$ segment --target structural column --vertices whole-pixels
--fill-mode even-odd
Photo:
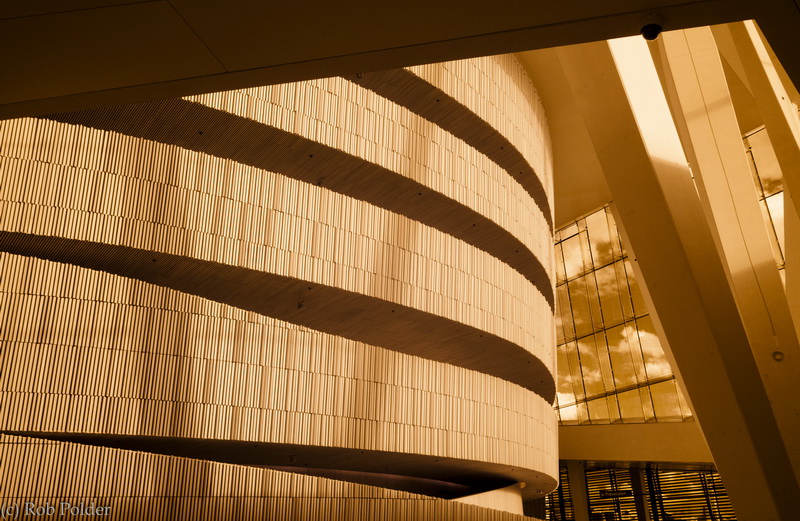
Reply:
[[[711,28],[704,28],[667,32],[651,50],[660,56],[661,75],[672,114],[678,128],[683,148],[689,159],[699,191],[701,203],[729,279],[756,363],[795,472],[800,468],[800,420],[794,398],[797,389],[796,376],[800,370],[797,355],[800,349],[783,285],[779,275],[743,146],[733,104]]]
[[[584,462],[571,460],[567,462],[567,469],[575,521],[590,521],[588,493]]]
[[[652,521],[652,517],[647,504],[649,493],[645,475],[643,469],[635,468],[629,469],[637,516],[638,521]]]
[[[748,21],[714,27],[714,33],[729,32],[735,44],[738,55],[743,65],[748,83],[770,137],[784,179],[784,204],[786,292],[796,329],[800,321],[800,270],[797,265],[800,252],[800,229],[798,225],[798,206],[794,194],[800,194],[800,119],[798,115],[800,96],[765,43],[758,29],[752,21]]]
[[[800,491],[747,336],[725,268],[699,198],[648,51],[641,40],[581,45],[558,50],[561,62],[608,182],[633,258],[667,342],[670,357],[688,393],[710,449],[740,520],[793,519],[800,507]]]

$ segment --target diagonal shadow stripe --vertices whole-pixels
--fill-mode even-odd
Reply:
[[[507,380],[535,392],[551,404],[555,396],[555,380],[543,362],[517,344],[470,326],[442,317],[373,297],[285,276],[191,258],[108,244],[11,232],[0,232],[0,251],[68,263],[141,280],[357,341],[432,360],[447,363]]]
[[[105,130],[167,144],[235,161],[311,183],[409,217],[466,242],[492,255],[510,266],[529,280],[545,298],[552,311],[554,307],[554,294],[547,272],[539,259],[518,239],[499,225],[475,211],[407,177],[339,150],[264,124],[179,98],[151,103],[104,108],[49,115],[47,119]]]
[[[531,195],[547,221],[552,233],[553,227],[550,205],[544,188],[539,178],[520,152],[510,141],[483,119],[451,96],[406,69],[395,69],[386,71],[365,73],[344,77],[346,79],[372,91],[406,108],[452,134],[476,149],[502,168]]]
[[[528,494],[534,493],[535,489],[556,486],[555,479],[538,470],[489,462],[429,455],[346,448],[231,440],[122,435],[99,433],[61,433],[18,431],[3,431],[5,435],[19,436],[166,455],[199,460],[267,468],[376,486],[449,499],[500,488],[523,480],[532,489]]]

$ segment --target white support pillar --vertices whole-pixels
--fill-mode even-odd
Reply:
[[[800,509],[800,490],[748,340],[724,266],[699,198],[648,51],[641,40],[615,43],[613,51],[607,42],[560,48],[557,53],[605,174],[635,262],[643,276],[642,286],[655,306],[652,310],[658,317],[711,452],[740,521],[795,519]]]
[[[652,521],[652,518],[649,506],[650,493],[644,470],[639,468],[630,468],[629,471],[634,498],[638,521]]]
[[[785,268],[784,272],[786,293],[796,330],[800,328],[800,217],[797,211],[798,207],[793,196],[793,192],[785,185],[784,190],[784,220],[785,248],[784,252]]]
[[[666,32],[650,50],[657,54],[668,102],[698,186],[701,204],[731,285],[751,349],[796,475],[800,469],[800,416],[795,398],[797,391],[797,376],[800,372],[800,347],[783,284],[780,278],[737,122],[733,104],[716,44],[710,27],[702,27],[688,30]]]
[[[715,34],[728,32],[734,42],[754,98],[770,137],[784,180],[784,207],[786,279],[786,291],[796,330],[800,327],[800,253],[800,234],[797,225],[799,204],[794,194],[800,194],[800,118],[797,111],[800,98],[794,85],[789,83],[754,23],[749,21],[714,27]]]
[[[584,463],[583,461],[573,461],[567,461],[567,469],[575,521],[590,521],[590,516],[588,496],[588,491]]]

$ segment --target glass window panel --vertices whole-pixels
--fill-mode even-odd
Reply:
[[[558,403],[560,407],[575,403],[576,400],[574,395],[573,388],[572,378],[566,353],[567,349],[573,344],[559,346],[557,349],[557,395]]]
[[[636,321],[641,348],[644,358],[647,376],[650,380],[673,375],[672,369],[665,355],[655,330],[652,319],[649,315],[640,318]]]
[[[562,245],[560,242],[556,244],[554,250],[554,256],[556,267],[557,280],[557,284],[563,283],[566,279],[565,269],[562,250]]]
[[[610,265],[595,272],[602,312],[603,324],[607,327],[618,325],[624,321],[624,317],[619,286],[617,283],[617,277],[615,265]],[[630,301],[626,293],[625,298]]]
[[[578,232],[578,227],[576,223],[574,223],[564,228],[560,232],[560,236],[561,240],[567,239],[577,234]]]
[[[581,425],[589,422],[589,417],[588,410],[587,406],[585,402],[580,402],[577,404],[577,411],[578,421]]]
[[[588,232],[588,236],[590,241],[590,249],[595,267],[603,266],[610,263],[614,259],[612,241],[609,230],[609,225],[604,211],[599,211],[592,214],[586,218]]]
[[[684,416],[678,396],[675,379],[658,383],[650,386],[650,390],[657,421],[681,421]]]
[[[600,302],[595,274],[597,272],[591,272],[585,276],[586,286],[592,324],[592,331],[603,330],[603,317],[601,310]]]
[[[627,280],[629,288],[629,295],[633,303],[633,309],[636,316],[644,315],[649,313],[643,297],[638,285],[638,283],[635,278],[633,269],[630,261],[626,259],[624,262],[624,267],[625,279]]]
[[[584,387],[587,397],[592,397],[606,393],[603,383],[603,379],[598,358],[598,352],[595,343],[595,336],[589,336],[577,341],[580,360]],[[602,349],[605,350],[605,344]]]
[[[609,419],[611,423],[617,423],[621,421],[621,417],[617,395],[613,394],[608,396],[607,398],[609,414]]]
[[[681,408],[681,412],[684,419],[690,418],[694,417],[688,403],[685,398],[676,380],[676,389],[678,398]]]
[[[759,178],[765,195],[770,195],[783,190],[783,184],[782,173],[767,132],[765,128],[747,137]]]
[[[760,203],[763,217],[767,230],[774,257],[779,268],[783,266],[784,262],[782,251],[776,232],[775,226],[772,220],[767,200],[762,200]]]
[[[557,287],[557,299],[559,312],[556,318],[556,325],[561,327],[559,338],[563,336],[563,340],[558,341],[559,345],[567,341],[573,340],[575,336],[574,326],[567,284],[564,284]]]
[[[592,333],[593,329],[591,316],[586,288],[586,278],[582,277],[568,283],[569,294],[573,317],[575,330],[577,337],[581,337]]]
[[[594,263],[590,248],[588,233],[587,232],[583,232],[579,234],[581,250],[581,253],[583,257],[583,266],[585,271],[589,271],[593,270],[597,267]]]
[[[613,217],[610,208],[607,207],[603,209],[608,222],[610,232],[612,252],[615,258],[621,258],[626,255],[626,253],[622,245],[619,232],[618,231]]]
[[[573,391],[577,400],[583,400],[585,396],[577,346],[575,343],[565,344],[566,355],[571,377]]]
[[[631,295],[629,285],[630,281],[623,261],[617,261],[613,266],[616,276],[618,292],[618,295],[622,309],[623,315],[626,320],[630,320],[635,316],[634,305]]]
[[[643,387],[649,379],[671,377],[672,373],[633,275],[632,263],[620,257],[624,254],[609,208],[605,208],[555,234],[564,240],[555,247],[560,280],[571,280],[557,286],[556,320],[558,348],[558,386],[557,403],[562,424],[657,421],[662,416],[667,422],[686,417],[689,413],[672,380],[654,389]],[[617,395],[616,389],[628,389]]]
[[[614,373],[615,387],[620,388],[637,384],[637,374],[634,368],[633,360],[631,356],[631,347],[629,343],[629,338],[626,330],[631,326],[621,325],[610,329],[606,332],[609,351],[612,367]]]
[[[603,384],[606,392],[613,392],[615,388],[614,376],[609,355],[605,334],[604,332],[598,332],[594,337],[598,355],[598,362],[603,380]]]
[[[628,336],[633,367],[635,371],[637,380],[640,384],[648,381],[647,371],[646,373],[642,349],[637,329],[631,322],[625,329],[625,332]]]
[[[747,139],[745,139],[744,142],[747,149],[746,150],[749,161],[748,163],[753,180],[759,199],[763,199],[764,197],[763,189],[757,171],[754,158]]]
[[[642,408],[641,396],[638,389],[634,389],[629,391],[624,392],[617,395],[622,421],[629,423],[644,422],[644,414]]]
[[[785,251],[784,232],[784,193],[780,192],[769,197],[766,200],[771,219],[780,248],[781,252]],[[783,259],[783,254],[781,253],[781,259]]]
[[[573,278],[583,273],[584,269],[583,257],[581,250],[580,237],[576,235],[562,242],[561,243],[565,269],[565,275],[567,279]]]
[[[578,410],[577,405],[573,404],[573,405],[562,407],[559,410],[560,419],[562,424],[569,425],[574,425],[578,424]]]
[[[655,414],[653,405],[652,400],[650,394],[650,390],[649,385],[645,387],[639,388],[639,391],[642,403],[643,410],[644,416],[645,421],[655,421]]]
[[[605,397],[592,400],[587,403],[589,416],[591,423],[598,423],[605,424],[610,423],[610,419],[608,403]]]
[[[565,341],[565,337],[563,327],[563,308],[565,303],[559,294],[560,287],[556,287],[556,299],[555,303],[556,307],[554,318],[556,333],[556,345],[562,345]]]

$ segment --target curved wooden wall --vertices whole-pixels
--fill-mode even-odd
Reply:
[[[353,473],[364,476],[394,475],[415,481],[404,489],[426,491],[428,480],[471,491],[523,481],[529,498],[555,487],[557,453],[554,414],[550,168],[546,126],[535,93],[512,58],[501,57],[396,72],[394,78],[413,76],[421,100],[433,93],[446,102],[445,113],[424,107],[386,78],[338,78],[0,123],[0,168],[3,172],[0,276],[3,281],[2,432],[51,439],[50,445],[74,447],[70,442],[145,451],[240,464],[285,467],[310,474]],[[478,70],[484,76],[477,89],[465,90]],[[26,440],[24,452],[41,446]]]
[[[5,383],[4,431],[196,438],[335,447],[388,452],[403,452],[495,464],[500,474],[509,466],[532,470],[549,468],[553,431],[546,418],[552,409],[542,397],[509,382],[485,374],[371,346],[140,281],[60,263],[2,253],[3,307],[22,309],[32,318],[22,322],[9,314],[2,325],[4,333],[3,374],[14,374]],[[67,422],[49,410],[84,410],[92,413],[70,416]]]
[[[20,475],[36,474],[39,480],[5,479],[3,492],[21,499],[19,503],[4,503],[5,508],[17,506],[24,512],[25,502],[40,508],[53,505],[55,513],[46,517],[69,517],[70,508],[103,507],[100,519],[241,520],[282,519],[303,521],[320,520],[386,521],[393,520],[457,519],[467,521],[524,521],[532,518],[433,497],[305,475],[251,467],[46,440],[41,440],[0,434],[0,453],[6,468],[12,466],[20,471]],[[68,462],[76,467],[46,466],[50,462]],[[53,499],[53,483],[57,484],[60,495]],[[94,466],[80,465],[87,461],[96,462]],[[68,509],[62,516],[61,508]],[[99,497],[97,491],[106,491]]]
[[[31,254],[28,248],[50,236],[78,241],[47,257],[60,262],[81,262],[73,256],[88,249],[92,259],[115,257],[106,244],[186,258],[186,262],[206,261],[205,270],[230,280],[224,266],[257,270],[267,279],[265,290],[277,293],[288,277],[298,282],[298,288],[287,290],[292,301],[286,311],[269,310],[291,320],[290,312],[307,325],[318,328],[338,327],[344,319],[339,313],[377,305],[364,296],[425,313],[427,321],[436,323],[424,333],[433,341],[435,330],[442,330],[436,344],[463,344],[462,337],[474,336],[472,351],[486,355],[463,355],[460,360],[447,357],[447,350],[435,359],[487,370],[553,399],[551,330],[539,326],[546,323],[551,310],[539,290],[517,272],[488,254],[432,228],[364,202],[301,181],[202,154],[148,141],[145,154],[139,139],[120,135],[105,145],[106,163],[96,168],[57,162],[34,148],[7,144],[9,154],[16,155],[16,168],[9,168],[4,222],[6,251]],[[375,338],[374,329],[396,328],[401,317],[387,309],[376,318],[360,312],[367,327],[356,325],[331,331],[391,348],[397,342],[428,343],[412,337]],[[80,149],[80,144],[100,140],[102,131],[76,126],[60,149]],[[330,290],[325,301],[339,300],[339,306],[322,305],[311,314],[309,308],[293,309],[295,305],[311,306],[313,296],[301,288],[308,283]],[[57,143],[64,126],[48,120],[29,120],[39,138]],[[147,280],[159,267],[147,262],[126,274]],[[227,301],[251,309],[256,305],[257,295],[245,302]],[[242,293],[237,284],[229,280],[225,294]],[[509,357],[511,364],[497,363],[497,350]],[[99,186],[94,198],[85,195],[85,186]],[[507,371],[521,367],[533,369],[510,376]],[[115,255],[133,259],[127,250]],[[197,293],[212,297],[200,286]],[[95,263],[92,268],[113,270]],[[60,183],[67,176],[72,183]]]

